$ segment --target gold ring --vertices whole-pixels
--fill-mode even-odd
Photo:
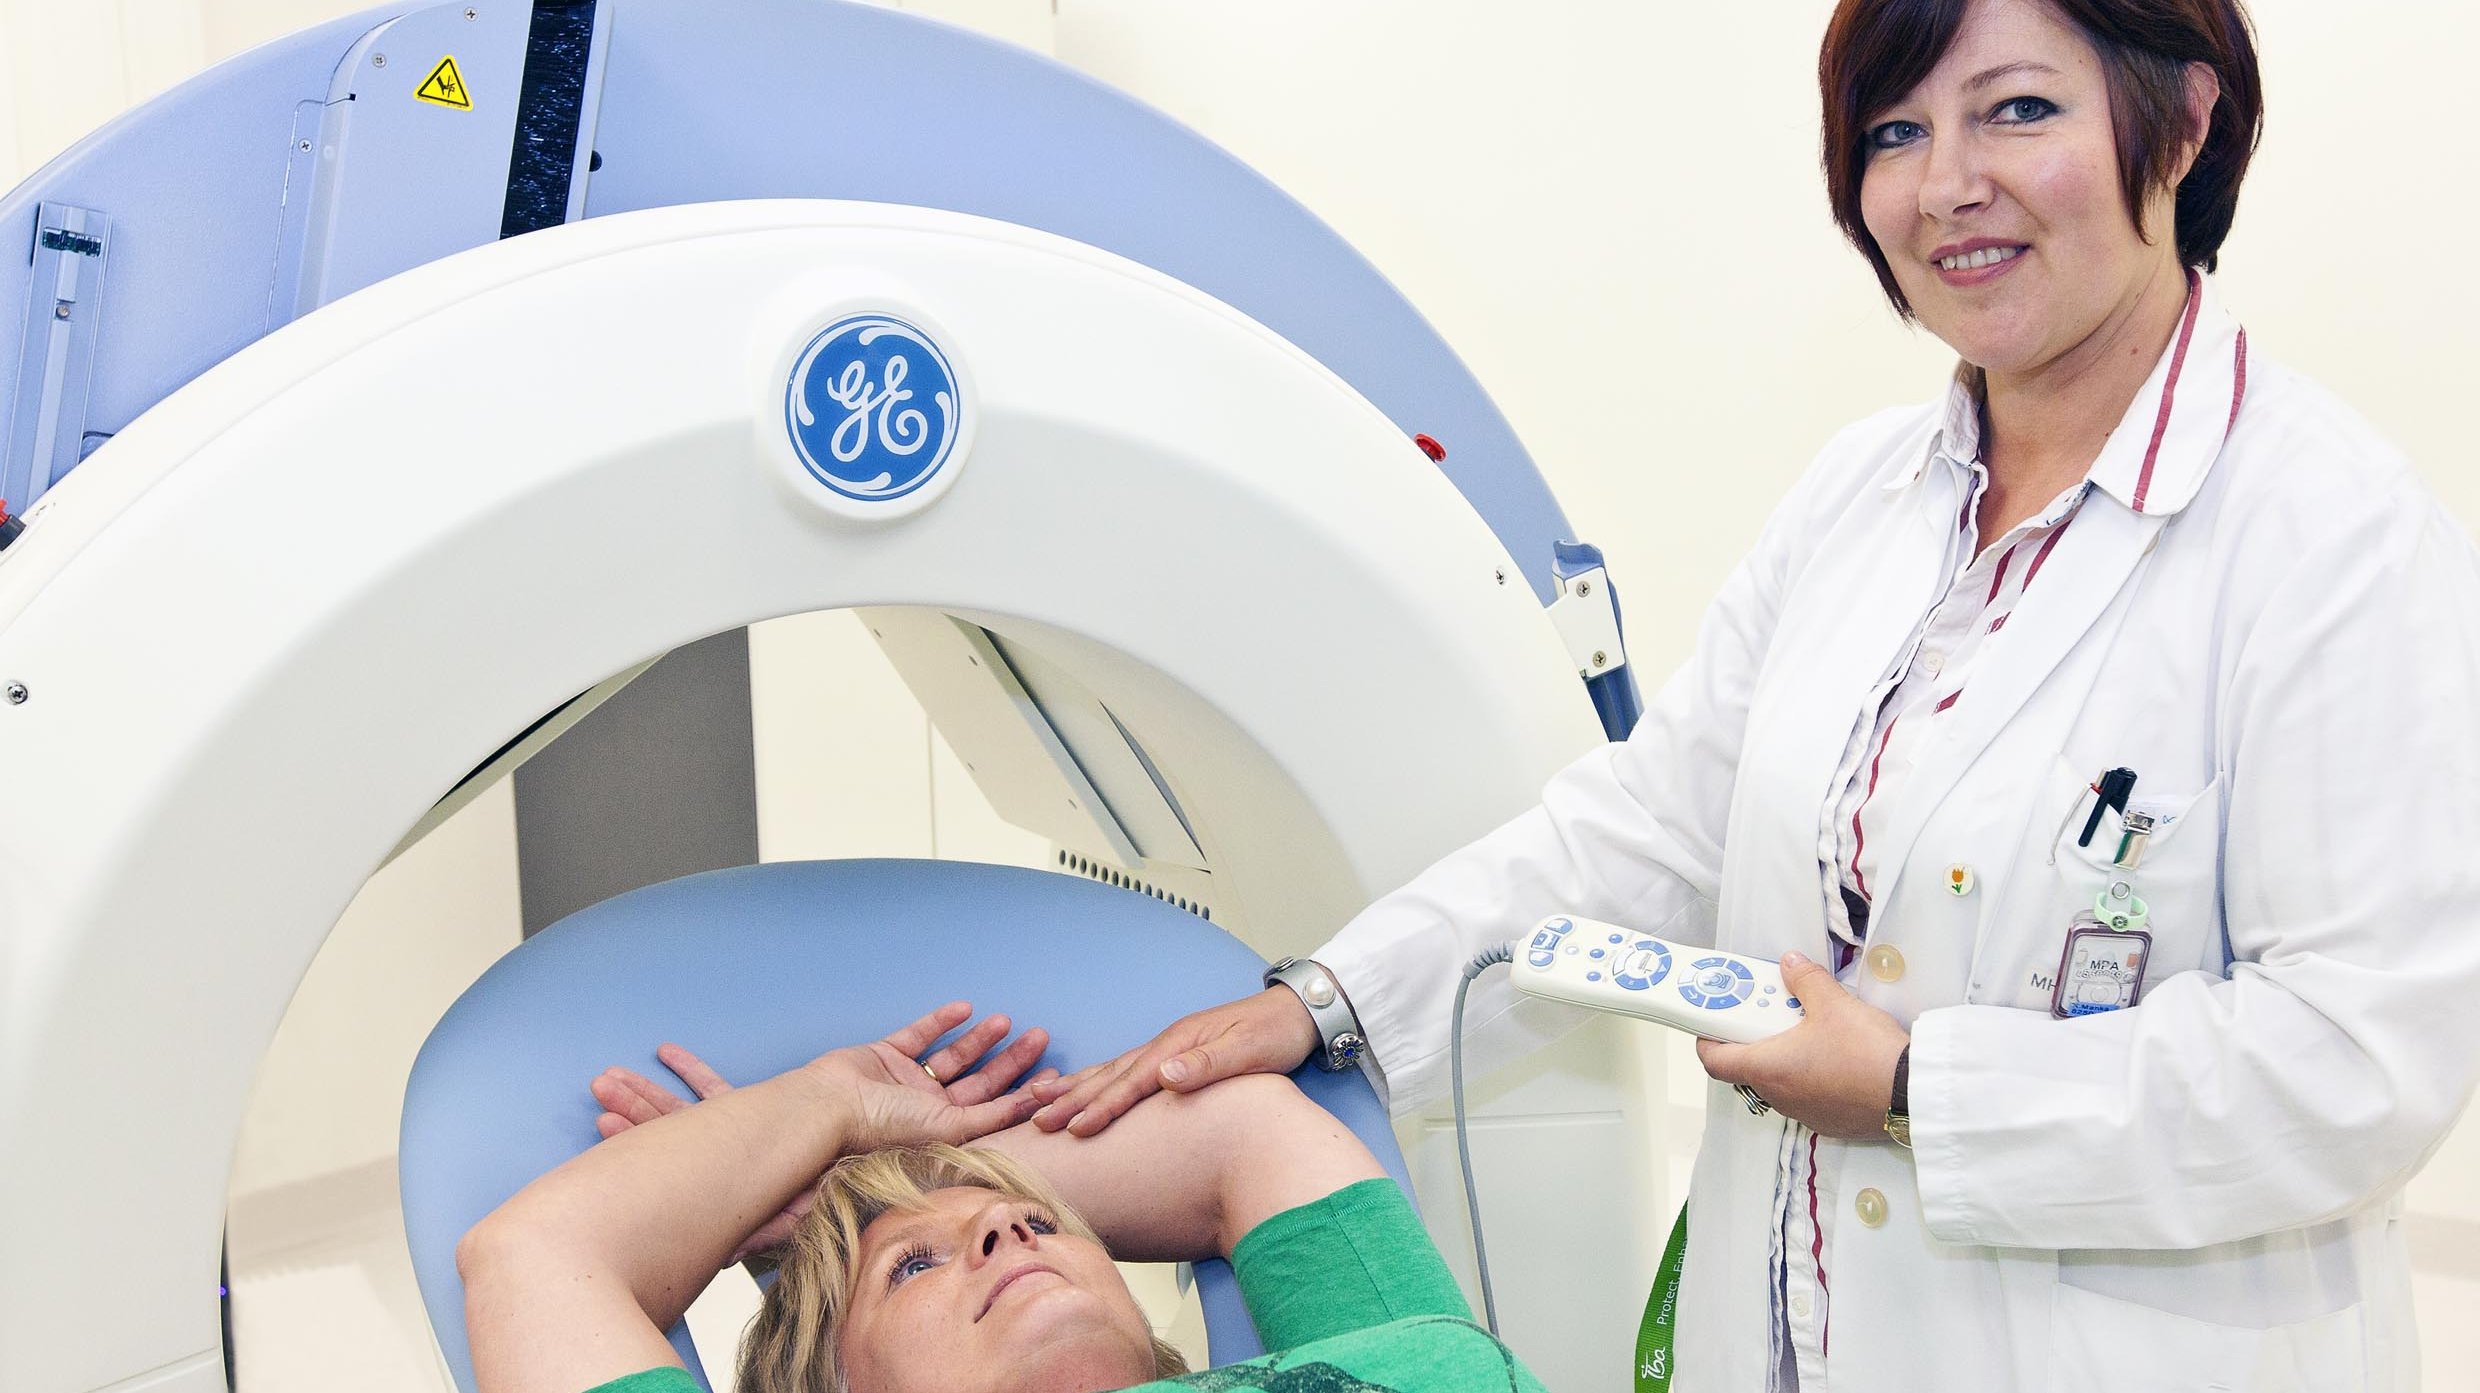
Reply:
[[[935,1083],[940,1082],[933,1066],[925,1060],[921,1066],[924,1070],[926,1075]]]

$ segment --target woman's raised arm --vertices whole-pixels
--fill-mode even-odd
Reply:
[[[1282,1074],[1247,1074],[1189,1093],[1158,1092],[1139,1101],[1114,1127],[1088,1138],[1022,1124],[980,1142],[1035,1167],[1086,1218],[1118,1258],[1133,1261],[1182,1261],[1211,1256],[1229,1257],[1241,1237],[1273,1214],[1320,1199],[1357,1181],[1381,1177],[1385,1172],[1359,1138]]]
[[[1249,1073],[1191,1093],[1160,1093],[1141,1100],[1118,1125],[1090,1138],[1020,1124],[980,1142],[1035,1167],[1090,1224],[1118,1258],[1136,1261],[1178,1261],[1229,1255],[1240,1238],[1267,1217],[1385,1172],[1359,1139],[1282,1075]],[[592,1092],[609,1111],[601,1121],[607,1136],[690,1106],[676,1095],[630,1070],[615,1067],[593,1081]],[[668,1045],[660,1055],[702,1098],[713,1101],[736,1091],[693,1054]]]
[[[457,1253],[477,1382],[484,1393],[568,1393],[677,1360],[662,1337],[742,1241],[844,1152],[933,1141],[961,1143],[1024,1119],[1034,1104],[1021,1092],[961,1105],[891,1039],[827,1054],[786,1074],[613,1137],[528,1185],[464,1236]]]

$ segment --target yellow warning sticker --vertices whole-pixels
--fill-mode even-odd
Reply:
[[[460,110],[473,110],[473,102],[454,58],[451,54],[442,58],[420,85],[415,94],[420,101]]]

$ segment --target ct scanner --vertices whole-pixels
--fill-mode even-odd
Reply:
[[[1376,272],[1278,191],[1188,131],[1041,59],[944,27],[833,0],[484,0],[372,12],[245,54],[104,129],[0,202],[0,228],[31,250],[0,269],[0,364],[14,364],[0,485],[14,518],[0,575],[0,1386],[17,1393],[223,1388],[216,1290],[228,1173],[255,1066],[321,940],[378,866],[670,650],[774,616],[857,608],[1001,814],[1056,843],[1058,865],[1204,913],[1266,955],[1310,950],[1363,904],[1531,802],[1549,773],[1629,724],[1634,701],[1607,579],[1468,372]],[[1650,1126],[1632,1065],[1601,1043],[1511,1071],[1479,1110],[1522,1169],[1483,1167],[1511,1339],[1557,1388],[1614,1385],[1661,1226],[1631,1206]],[[1455,1252],[1460,1200],[1426,1123],[1399,1117],[1432,1226]],[[1484,1028],[1507,1040],[1560,1023],[1528,1009]],[[907,400],[867,326],[912,356]],[[1563,1288],[1528,1309],[1520,1289],[1553,1272]]]

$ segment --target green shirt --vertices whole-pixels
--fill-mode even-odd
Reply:
[[[1363,1181],[1262,1222],[1241,1240],[1231,1260],[1244,1301],[1270,1356],[1138,1386],[1134,1393],[1175,1393],[1181,1389],[1264,1390],[1268,1393],[1543,1393],[1542,1384],[1501,1345],[1471,1321],[1469,1308],[1408,1202],[1392,1180]],[[695,1381],[679,1367],[665,1367],[607,1383],[590,1393],[698,1393]]]

